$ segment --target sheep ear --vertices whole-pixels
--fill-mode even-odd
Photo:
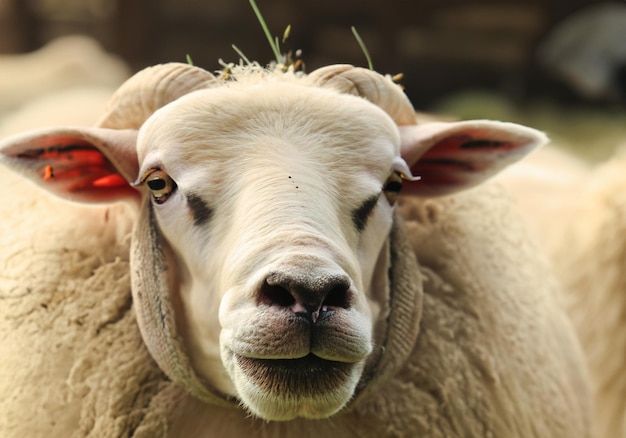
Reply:
[[[430,196],[449,194],[472,187],[488,179],[541,145],[545,144],[548,140],[544,134],[534,129],[517,124],[482,120],[448,123],[435,122],[418,125],[400,127],[401,139],[401,155],[415,177],[419,177],[418,181],[408,181],[404,184],[403,193]]]
[[[99,128],[51,128],[38,130],[6,138],[0,142],[0,162],[20,173],[41,187],[62,198],[85,203],[109,202],[128,197],[137,198],[140,194],[128,184],[138,176],[138,166],[136,147],[137,130],[115,130]]]

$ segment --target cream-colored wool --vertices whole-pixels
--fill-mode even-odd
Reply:
[[[503,190],[493,187],[477,189],[462,195],[430,201],[409,200],[401,210],[407,221],[408,238],[418,256],[423,283],[423,305],[419,336],[410,359],[375,395],[328,421],[297,420],[286,423],[268,423],[247,418],[243,412],[223,410],[211,415],[202,404],[189,398],[176,411],[172,429],[182,436],[205,436],[199,432],[205,428],[216,436],[246,437],[329,436],[354,437],[580,437],[591,436],[586,375],[577,343],[569,322],[555,298],[555,287],[545,262],[530,243],[518,218],[508,207]],[[527,393],[524,403],[512,403],[511,398]],[[508,231],[501,232],[503,223]]]
[[[395,363],[393,349],[383,351],[394,372],[371,393],[331,419],[270,422],[252,419],[243,409],[210,407],[193,398],[163,377],[143,346],[131,308],[128,273],[128,218],[134,212],[122,206],[86,208],[51,199],[2,175],[9,195],[1,207],[6,225],[20,232],[2,234],[1,320],[0,434],[4,437],[223,437],[339,436],[344,437],[586,437],[590,436],[584,367],[569,324],[553,298],[554,287],[544,263],[530,243],[515,214],[508,209],[504,191],[486,186],[457,196],[425,201],[414,199],[402,202],[408,238],[398,236],[394,259],[404,257],[411,266],[410,241],[418,257],[423,288],[413,302],[423,304],[417,342],[407,363]],[[511,402],[523,391],[523,403]],[[64,220],[51,212],[63,212]],[[102,233],[90,232],[98,225]]]
[[[561,152],[550,152],[549,158],[555,154],[563,155],[562,159],[552,160],[541,154],[531,158],[529,164],[521,163],[516,169],[505,172],[501,178],[515,196],[521,211],[541,245],[551,257],[552,264],[563,286],[564,300],[588,359],[594,395],[594,417],[599,437],[614,438],[626,438],[626,277],[624,267],[626,263],[626,191],[626,155],[622,152],[604,164],[589,170]],[[540,175],[560,175],[560,178],[540,177]]]
[[[28,102],[0,119],[0,138],[32,129],[51,126],[93,126],[100,117],[114,89],[106,87],[77,87],[72,89],[49,93]]]
[[[13,110],[24,104],[47,94],[82,87],[102,87],[109,88],[118,86],[130,76],[130,70],[120,57],[106,52],[94,38],[78,35],[71,35],[57,38],[38,50],[23,54],[5,54],[0,57],[0,114]]]
[[[355,436],[414,437],[590,437],[589,400],[584,361],[572,329],[555,298],[555,282],[501,190],[485,186],[457,195],[426,200],[413,197],[421,189],[439,194],[474,186],[546,140],[541,133],[517,125],[483,121],[417,126],[407,97],[387,78],[370,71],[341,65],[318,70],[307,77],[269,75],[262,87],[250,80],[222,83],[199,69],[180,64],[148,69],[124,85],[99,128],[54,129],[13,137],[1,143],[2,162],[54,193],[83,203],[129,199],[135,207],[117,204],[87,208],[52,199],[9,176],[1,175],[6,193],[1,213],[8,218],[0,258],[2,264],[0,331],[0,400],[0,436],[148,437]],[[402,179],[406,193],[399,212],[407,220],[406,230],[393,206]],[[418,187],[411,175],[414,169],[423,177]],[[290,329],[306,326],[314,326],[309,334]],[[316,310],[312,294],[322,297]]]
[[[131,210],[123,205],[91,208],[52,199],[11,173],[3,172],[1,179],[5,195],[0,211],[5,232],[0,234],[0,384],[0,437],[128,437],[145,414],[145,408],[163,380],[162,374],[151,359],[140,337],[132,308],[129,284],[128,249]]]

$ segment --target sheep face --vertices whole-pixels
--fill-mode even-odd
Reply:
[[[386,259],[381,253],[392,223],[393,192],[399,190],[397,174],[408,170],[399,157],[398,128],[384,112],[364,99],[317,89],[281,84],[280,88],[269,85],[253,89],[212,89],[193,93],[156,112],[142,128],[138,141],[140,183],[148,190],[159,227],[175,254],[181,312],[185,321],[183,330],[193,368],[222,392],[238,396],[252,412],[266,419],[283,420],[299,417],[327,417],[343,407],[352,396],[372,346],[380,299],[386,294],[373,281],[374,273]]]

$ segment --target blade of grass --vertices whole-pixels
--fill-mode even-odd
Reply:
[[[276,49],[276,53],[282,54],[281,53],[280,48],[279,42],[279,38],[276,36],[274,40],[275,45]],[[277,62],[280,63],[282,60],[282,55],[281,55],[281,59]]]
[[[354,26],[352,26],[351,29],[353,34],[361,48],[366,58],[368,64],[368,68],[373,71],[373,66],[369,52],[363,41]]]
[[[267,26],[265,21],[262,16],[260,11],[256,4],[255,0],[249,0],[250,4],[254,11],[256,16],[262,27],[268,41],[274,53],[275,58],[277,63],[281,63],[281,55],[279,50],[276,46],[272,36]]]
[[[252,64],[250,61],[243,53],[235,44],[230,45],[233,49],[247,65],[251,65]]]

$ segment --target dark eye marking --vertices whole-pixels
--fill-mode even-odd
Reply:
[[[363,231],[367,223],[370,214],[376,205],[379,198],[379,194],[377,194],[372,196],[367,199],[358,207],[352,211],[352,219],[354,224],[358,231]]]
[[[187,195],[187,203],[189,207],[193,217],[195,225],[202,225],[206,223],[211,219],[213,215],[213,211],[208,205],[200,196],[191,193]]]

